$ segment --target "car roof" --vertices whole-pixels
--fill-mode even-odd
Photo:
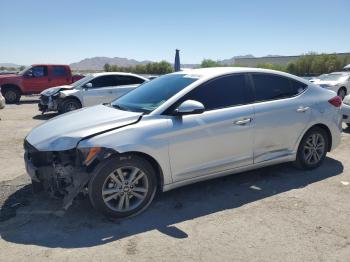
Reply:
[[[112,75],[117,75],[128,76],[132,76],[147,80],[147,78],[141,76],[136,74],[123,72],[103,72],[99,73],[93,73],[91,74],[95,77],[99,76]]]
[[[350,75],[350,72],[342,71],[338,71],[340,72],[333,72],[329,74],[339,74],[346,75]]]
[[[303,79],[300,77],[287,73],[280,71],[273,70],[267,69],[256,68],[242,67],[213,67],[211,68],[189,69],[174,73],[175,74],[185,74],[199,77],[200,78],[204,78],[209,79],[214,77],[221,76],[226,74],[239,73],[264,73],[275,74],[292,78],[305,83],[308,83],[308,80]]]

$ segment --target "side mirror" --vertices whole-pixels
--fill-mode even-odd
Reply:
[[[93,87],[92,83],[88,82],[90,83],[85,84],[85,86],[83,87],[88,88],[92,88]]]
[[[183,115],[196,114],[200,114],[204,112],[205,110],[205,108],[203,104],[197,101],[193,100],[186,100],[175,109],[174,112],[175,115]]]
[[[33,72],[30,70],[29,70],[23,75],[28,78],[29,78],[33,77]]]

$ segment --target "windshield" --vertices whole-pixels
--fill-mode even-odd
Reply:
[[[22,75],[33,66],[28,66],[26,67],[21,71],[17,73],[19,74],[17,75]]]
[[[155,79],[149,82],[143,84],[137,88],[123,96],[113,102],[112,101],[112,106],[121,110],[141,112],[148,113],[156,109],[170,98],[183,89],[197,80],[198,80],[198,77],[194,77],[183,74],[169,74]]]
[[[346,78],[347,76],[348,75],[340,74],[327,74],[329,75],[325,75],[324,78],[323,76],[321,80],[326,81],[338,81]]]
[[[72,86],[75,88],[82,86],[81,85],[86,83],[92,80],[95,77],[91,74],[89,74],[87,75],[81,79],[73,83]]]

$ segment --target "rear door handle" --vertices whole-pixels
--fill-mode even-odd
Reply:
[[[302,113],[307,111],[311,108],[302,106],[298,108],[297,111],[297,112],[301,112]]]
[[[245,125],[251,122],[252,119],[250,118],[247,118],[243,119],[235,121],[234,122],[235,125],[242,125],[240,126]]]

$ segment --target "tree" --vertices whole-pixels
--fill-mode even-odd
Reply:
[[[110,72],[111,71],[111,67],[110,64],[106,63],[104,66],[104,71],[106,72]]]
[[[200,67],[202,68],[213,67],[220,67],[224,65],[222,65],[218,62],[210,59],[204,59],[201,63]]]

